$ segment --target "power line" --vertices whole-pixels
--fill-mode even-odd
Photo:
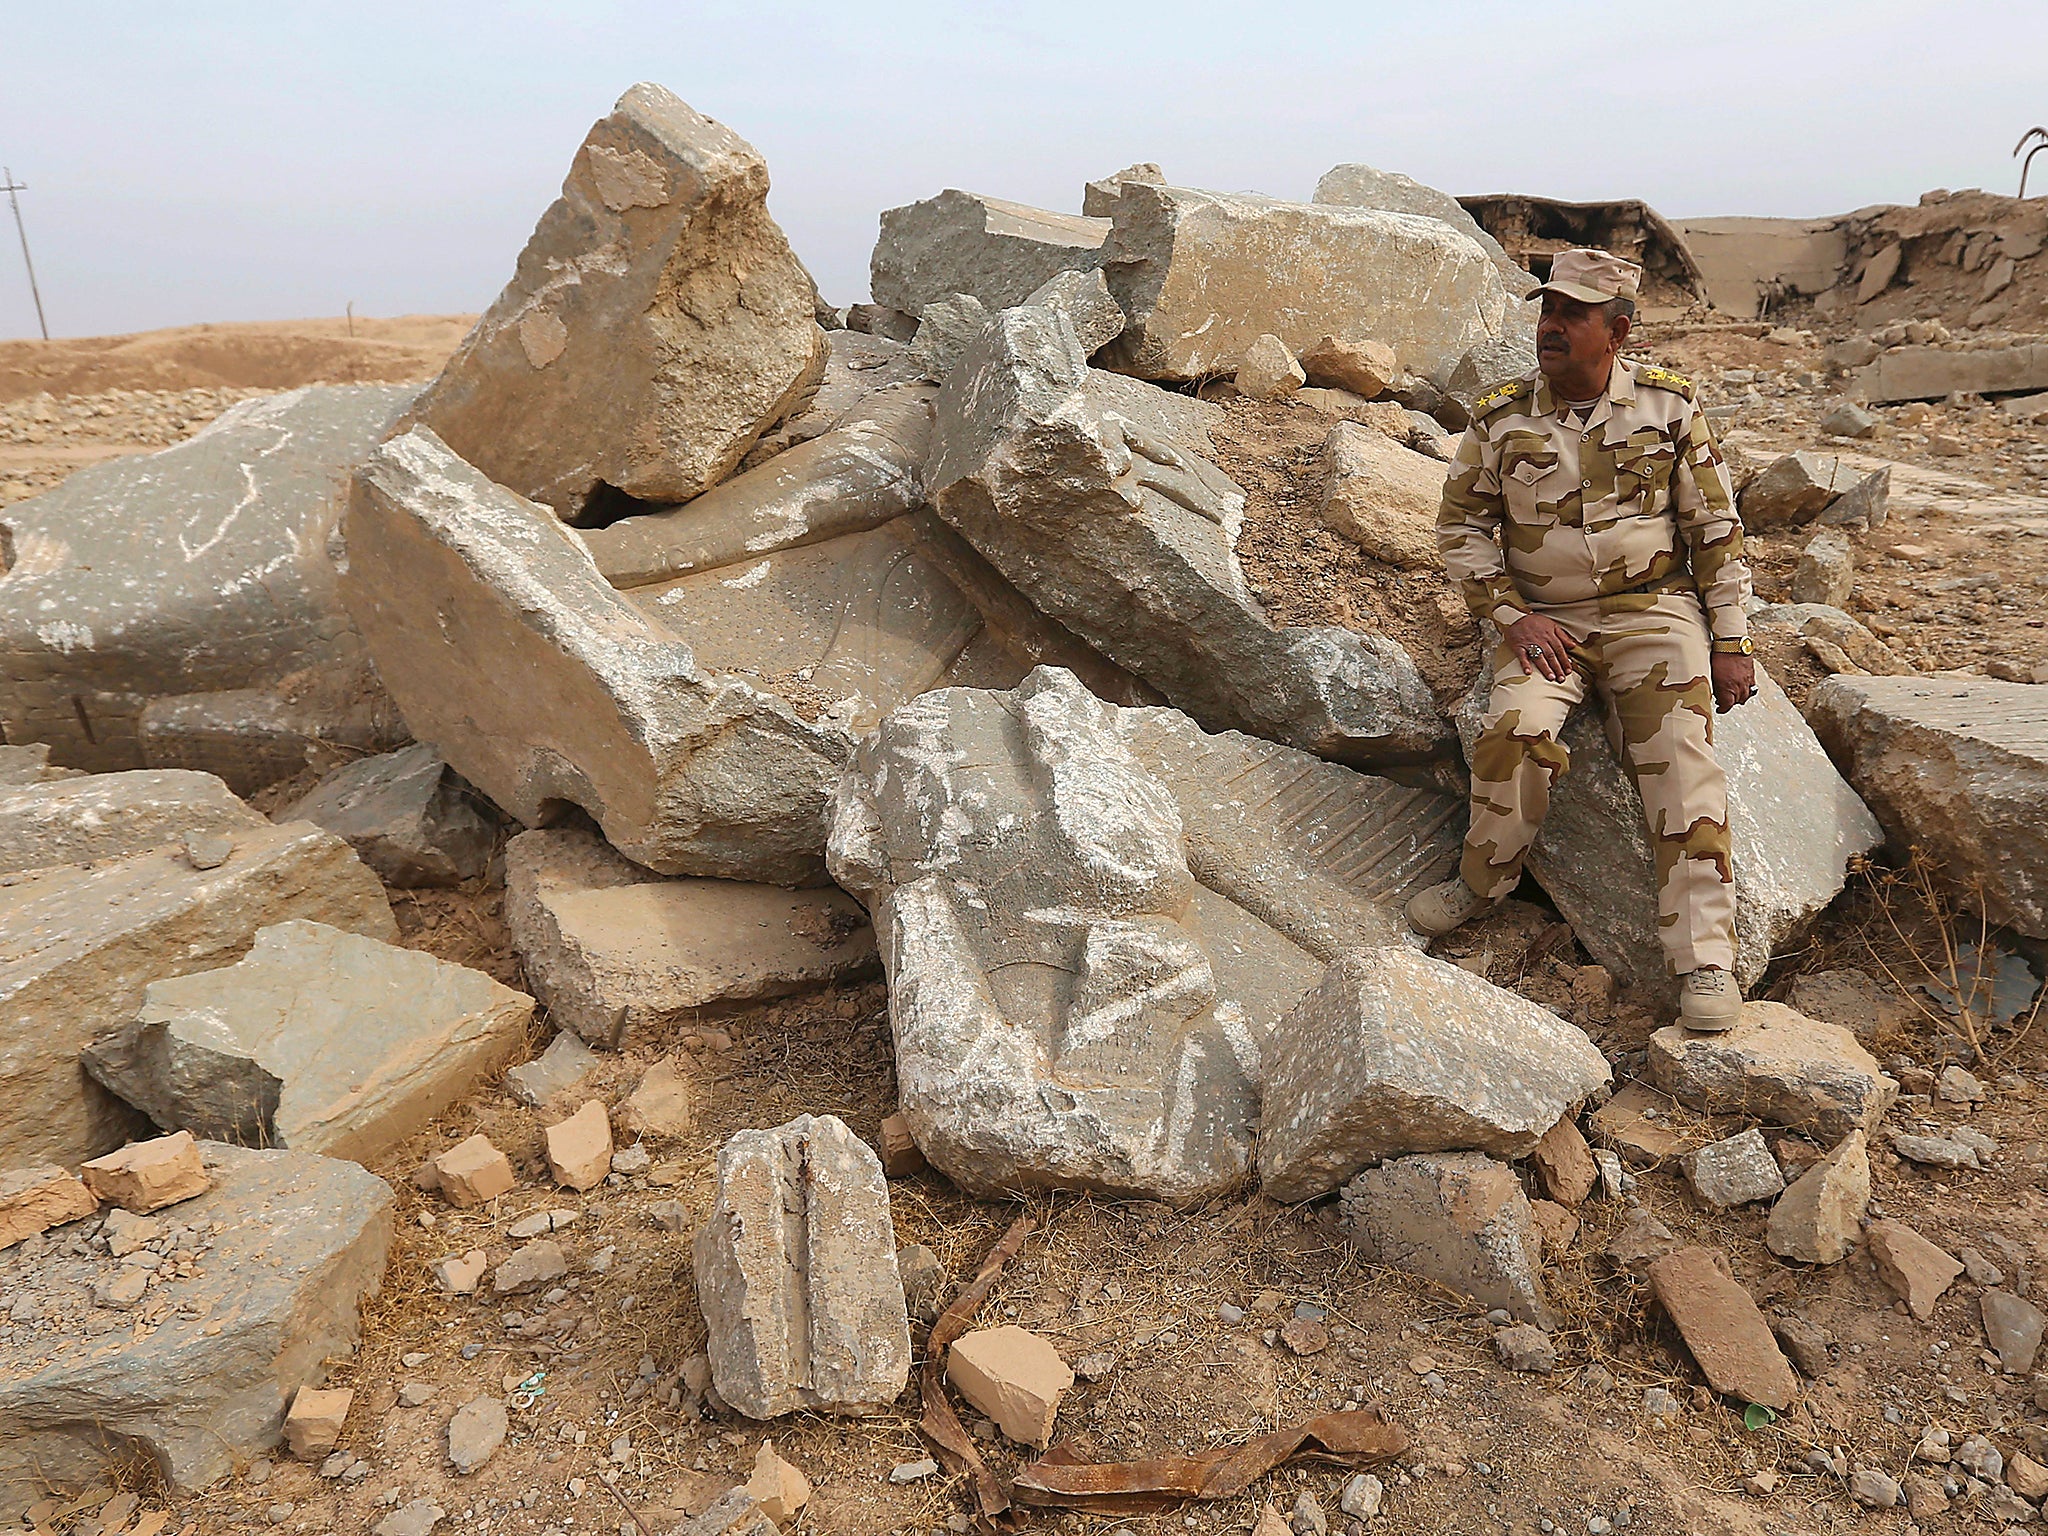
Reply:
[[[9,168],[0,165],[0,181],[4,181],[16,225],[26,269],[43,339],[49,341],[49,335],[20,210],[17,193],[27,189],[26,184],[15,183]]]

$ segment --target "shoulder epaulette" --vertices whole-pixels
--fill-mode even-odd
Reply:
[[[1499,409],[1512,401],[1525,397],[1533,392],[1533,384],[1529,379],[1515,378],[1499,384],[1482,393],[1472,401],[1468,414],[1475,420]]]
[[[1653,365],[1644,365],[1636,368],[1634,374],[1636,383],[1671,391],[1690,401],[1695,398],[1695,386],[1692,381],[1672,371]]]

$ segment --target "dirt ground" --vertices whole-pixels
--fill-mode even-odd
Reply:
[[[1342,1405],[1377,1405],[1414,1436],[1373,1532],[1905,1532],[1906,1511],[1863,1512],[1827,1458],[1904,1474],[1924,1425],[1991,1434],[2007,1455],[2045,1431],[2040,1386],[1999,1372],[1984,1350],[1972,1281],[1958,1281],[1925,1325],[1905,1316],[1862,1257],[1822,1271],[1784,1264],[1762,1247],[1763,1211],[1706,1212],[1669,1167],[1642,1173],[1636,1196],[1683,1239],[1719,1244],[1768,1313],[1800,1316],[1831,1335],[1830,1360],[1791,1412],[1748,1430],[1738,1405],[1713,1397],[1639,1281],[1599,1256],[1626,1209],[1597,1195],[1581,1207],[1578,1238],[1545,1266],[1560,1316],[1558,1372],[1546,1378],[1502,1370],[1478,1308],[1403,1275],[1364,1265],[1336,1227],[1334,1201],[1287,1209],[1257,1196],[1177,1212],[1156,1204],[1063,1196],[1022,1205],[968,1200],[932,1173],[891,1182],[898,1240],[927,1244],[959,1285],[1021,1208],[1039,1227],[979,1316],[1039,1329],[1071,1363],[1098,1355],[1063,1406],[1056,1435],[1084,1459],[1116,1459],[1209,1449]],[[717,1147],[733,1130],[833,1112],[872,1142],[895,1097],[884,988],[841,986],[696,1022],[666,1043],[697,1092],[689,1133],[650,1145],[653,1167],[580,1195],[549,1185],[540,1153],[542,1127],[588,1098],[622,1099],[653,1057],[609,1056],[583,1087],[543,1113],[486,1088],[376,1169],[397,1192],[399,1237],[360,1350],[331,1374],[357,1391],[339,1457],[325,1469],[277,1453],[202,1496],[169,1503],[170,1532],[367,1532],[397,1504],[429,1498],[448,1514],[442,1532],[666,1532],[748,1473],[764,1437],[815,1484],[801,1528],[828,1536],[964,1530],[969,1491],[954,1477],[890,1484],[891,1468],[926,1457],[913,1390],[892,1413],[850,1423],[804,1415],[769,1425],[672,1406],[680,1374],[705,1337],[690,1278],[690,1236],[709,1207]],[[1967,1058],[1993,1092],[1974,1109],[1909,1094],[1890,1117],[1902,1129],[1970,1121],[2001,1145],[1989,1172],[1934,1175],[1875,1151],[1873,1214],[1898,1217],[1947,1248],[2025,1253],[2038,1298],[2048,1261],[2048,1027],[1977,1033],[1924,992],[1964,923],[1898,876],[1863,872],[1804,947],[1780,961],[1765,990],[1784,998],[1799,974],[1848,966],[1896,979],[1907,1020],[1867,1043],[1896,1072]],[[1894,491],[1892,521],[1860,543],[1857,611],[1916,667],[2030,663],[2044,655],[2048,453],[1984,407],[1887,411],[1883,435],[1855,451],[1983,486]],[[1380,568],[1318,525],[1315,456],[1329,421],[1304,408],[1235,403],[1222,434],[1225,465],[1248,486],[1245,562],[1279,621],[1381,627],[1415,643],[1440,690],[1455,692],[1476,664],[1475,635],[1441,578]],[[1763,341],[1750,331],[1652,338],[1650,355],[1699,379],[1708,404],[1741,404],[1725,435],[1747,458],[1821,444],[1814,421],[1828,400],[1816,340]],[[1654,1020],[1609,996],[1604,977],[1528,886],[1526,896],[1445,943],[1440,952],[1582,1023],[1628,1077]],[[194,429],[248,384],[180,379],[175,403],[100,389],[37,404],[39,439],[8,436],[25,418],[1,413],[1,503],[61,477],[70,452],[137,451]],[[502,1260],[516,1217],[551,1208],[579,1213],[562,1240],[572,1274],[544,1299],[440,1296],[429,1266],[475,1246]],[[501,886],[489,879],[452,892],[392,892],[404,942],[523,985],[503,927]],[[1308,1490],[1334,1519],[1345,1471],[1289,1465],[1235,1499],[1144,1518],[1033,1514],[1029,1527],[1060,1531],[1239,1531]],[[459,1212],[409,1180],[423,1157],[481,1129],[515,1160],[521,1187],[488,1208]],[[446,1424],[461,1403],[538,1388],[489,1464],[459,1478],[446,1461]],[[1295,1308],[1322,1309],[1330,1346],[1302,1357],[1268,1338]],[[1782,536],[1753,542],[1763,595],[1782,598],[1796,547]],[[1666,1124],[1690,1141],[1738,1131],[1667,1106]],[[1802,693],[1820,669],[1790,640],[1787,685]],[[1981,1523],[1961,1502],[1919,1529],[1969,1532]],[[999,1476],[1017,1466],[1014,1450],[971,1422]],[[1652,1387],[1677,1395],[1675,1420],[1644,1411]],[[1743,1491],[1759,1467],[1784,1478],[1768,1497]],[[681,1234],[656,1225],[666,1201],[682,1204]],[[86,1530],[90,1512],[51,1518],[50,1529]],[[400,1406],[405,1384],[432,1390],[420,1406]]]

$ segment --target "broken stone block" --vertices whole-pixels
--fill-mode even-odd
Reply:
[[[1587,1141],[1570,1114],[1566,1114],[1539,1138],[1530,1155],[1545,1190],[1552,1200],[1567,1206],[1577,1206],[1589,1196],[1597,1180],[1597,1168]]]
[[[885,1173],[892,1178],[912,1176],[926,1168],[926,1159],[918,1147],[908,1119],[899,1113],[885,1117],[880,1124],[881,1157]]]
[[[1739,1135],[1707,1144],[1684,1156],[1682,1168],[1696,1196],[1714,1209],[1727,1209],[1778,1195],[1785,1187],[1779,1167],[1759,1130],[1752,1129]]]
[[[778,1528],[756,1501],[747,1484],[732,1487],[700,1515],[676,1528],[676,1536],[778,1536]]]
[[[436,1283],[447,1296],[471,1295],[475,1292],[489,1264],[487,1250],[473,1249],[460,1256],[451,1256],[438,1261],[432,1267]]]
[[[436,1177],[435,1187],[453,1204],[460,1207],[477,1206],[511,1191],[516,1184],[509,1160],[492,1144],[484,1133],[478,1132],[429,1160]]]
[[[310,793],[276,814],[275,821],[310,821],[345,839],[388,886],[407,888],[449,886],[483,875],[496,837],[493,819],[479,808],[480,797],[427,747],[416,745],[347,765],[320,782]]]
[[[879,966],[872,931],[858,903],[837,889],[799,890],[727,879],[665,879],[635,864],[586,831],[563,829],[524,833],[506,848],[506,921],[529,982],[555,1023],[595,1045],[626,1050],[661,1042],[707,1006],[775,997],[870,973]]]
[[[1666,1121],[1674,1106],[1668,1096],[1638,1081],[1624,1084],[1588,1118],[1593,1139],[1609,1148],[1633,1168],[1654,1168],[1686,1154],[1698,1140],[1674,1130]]]
[[[588,1100],[574,1115],[545,1129],[545,1151],[550,1173],[557,1182],[580,1192],[600,1184],[610,1169],[613,1146],[608,1113],[602,1100]]]
[[[55,1226],[97,1213],[99,1201],[84,1182],[54,1164],[0,1173],[0,1251]]]
[[[1403,1157],[1360,1173],[1345,1186],[1341,1200],[1341,1224],[1368,1262],[1400,1269],[1473,1298],[1481,1307],[1503,1309],[1519,1320],[1548,1328],[1555,1324],[1539,1269],[1540,1253],[1528,1202],[1512,1170],[1482,1153],[1456,1152]]]
[[[1876,813],[1893,847],[1902,852],[1915,844],[1941,861],[1948,880],[1982,902],[1985,917],[2037,937],[2048,936],[2048,704],[2039,685],[1973,679],[1845,676],[1824,680],[1812,693],[1808,706],[1823,741]]]
[[[143,1214],[205,1194],[209,1184],[197,1143],[187,1130],[169,1135],[136,1143],[82,1164],[81,1177],[98,1200],[111,1202],[135,1214]]]
[[[554,1035],[540,1056],[508,1071],[504,1079],[514,1098],[529,1107],[544,1108],[557,1096],[574,1090],[598,1065],[600,1058],[573,1033],[563,1030]]]
[[[1369,402],[1386,392],[1400,375],[1393,349],[1380,341],[1347,339],[1326,335],[1302,351],[1299,361],[1308,381],[1318,386],[1346,390]]]
[[[279,1442],[288,1404],[302,1385],[318,1379],[326,1359],[347,1356],[359,1335],[361,1302],[381,1284],[392,1231],[392,1196],[388,1185],[354,1164],[298,1153],[207,1144],[202,1150],[212,1187],[176,1212],[179,1222],[207,1229],[210,1249],[195,1274],[158,1279],[149,1291],[154,1327],[105,1329],[105,1314],[93,1311],[92,1288],[106,1261],[57,1255],[42,1260],[37,1284],[50,1295],[52,1326],[11,1335],[0,1383],[0,1516],[14,1518],[34,1498],[100,1481],[138,1454],[148,1457],[175,1495],[198,1491]]]
[[[928,305],[919,320],[917,332],[910,345],[911,354],[925,379],[935,383],[943,381],[987,318],[988,310],[972,295],[960,294]]]
[[[79,864],[127,856],[176,844],[191,835],[228,834],[265,824],[261,814],[241,801],[215,775],[181,770],[142,770],[61,778],[0,789],[0,875],[60,864]]]
[[[1454,965],[1403,948],[1385,947],[1348,957],[1327,970],[1320,985],[1278,1025],[1267,1053],[1259,1144],[1260,1177],[1267,1196],[1289,1204],[1331,1192],[1366,1164],[1407,1153],[1478,1149],[1506,1159],[1527,1155],[1570,1106],[1610,1081],[1606,1060],[1581,1030],[1553,1014]]]
[[[1540,1240],[1541,1257],[1547,1262],[1570,1250],[1581,1225],[1577,1216],[1567,1207],[1550,1200],[1537,1199],[1530,1202],[1532,1226]]]
[[[83,771],[52,766],[49,761],[51,749],[47,743],[30,743],[17,745],[0,744],[0,787],[10,788],[47,783],[80,775]]]
[[[1439,559],[1435,533],[1436,518],[1446,474],[1443,464],[1365,426],[1345,421],[1335,424],[1322,447],[1323,488],[1322,521],[1378,560],[1413,569],[1434,568]]]
[[[1773,1206],[1766,1229],[1766,1245],[1780,1257],[1809,1264],[1834,1264],[1844,1259],[1859,1237],[1871,1194],[1867,1138],[1861,1130],[1850,1133],[1792,1184]]]
[[[302,1386],[294,1396],[284,1419],[282,1433],[291,1454],[302,1460],[323,1458],[338,1445],[354,1393],[350,1388],[326,1389]]]
[[[1819,424],[1821,430],[1835,436],[1859,439],[1872,436],[1880,422],[1880,417],[1851,401],[1845,399],[1834,402],[1820,417]]]
[[[1906,1304],[1915,1317],[1926,1322],[1932,1315],[1935,1304],[1964,1269],[1961,1262],[1900,1221],[1889,1219],[1872,1223],[1866,1230],[1867,1248],[1881,1278]]]
[[[1868,1134],[1896,1098],[1899,1088],[1848,1030],[1809,1019],[1776,1002],[1750,1002],[1734,1029],[1718,1034],[1696,1034],[1673,1024],[1652,1034],[1645,1068],[1649,1081],[1680,1102],[1709,1114],[1738,1114],[1803,1132],[1830,1146],[1857,1129]]]
[[[1449,745],[1445,725],[1413,660],[1395,641],[1339,629],[1272,626],[1249,586],[1233,552],[1244,495],[1198,448],[1133,416],[1132,382],[1088,370],[1070,325],[1048,309],[1017,308],[994,315],[942,389],[927,489],[937,513],[1044,614],[1212,729],[1240,729],[1355,765],[1426,758]]]
[[[1399,173],[1383,171],[1360,162],[1336,165],[1319,179],[1312,200],[1437,219],[1476,242],[1494,263],[1510,296],[1523,299],[1537,284],[1537,277],[1519,265],[1453,196]]]
[[[631,1136],[673,1139],[687,1134],[693,1123],[693,1091],[690,1078],[671,1059],[662,1059],[649,1067],[634,1090],[620,1106],[618,1116],[621,1129]]]
[[[1770,1326],[1783,1351],[1798,1371],[1809,1379],[1818,1380],[1826,1374],[1833,1362],[1829,1347],[1830,1337],[1822,1328],[1795,1314],[1770,1319]]]
[[[1306,384],[1306,374],[1284,341],[1266,332],[1254,339],[1238,362],[1233,381],[1237,389],[1248,398],[1261,401],[1277,401],[1289,396]]]
[[[165,1128],[186,1128],[207,1139],[287,1148],[367,1163],[408,1138],[500,1065],[523,1043],[533,1001],[477,971],[317,922],[293,921],[262,928],[248,956],[230,966],[150,983],[132,1024],[95,1040],[82,1055],[94,1078]]]
[[[631,88],[584,139],[556,201],[538,222],[509,283],[408,414],[494,481],[573,520],[590,513],[600,522],[615,495],[658,502],[687,501],[730,475],[755,439],[792,409],[823,368],[825,341],[813,315],[813,286],[766,207],[768,168],[755,148],[655,84]]]
[[[58,764],[100,771],[180,768],[217,773],[237,793],[249,793],[312,766],[327,767],[407,740],[336,594],[331,547],[352,471],[385,433],[411,386],[312,387],[237,404],[193,437],[164,450],[84,467],[48,492],[0,511],[0,624],[0,740],[44,742]],[[155,748],[145,745],[141,719],[152,701],[208,701],[209,731],[167,731]]]
[[[1845,534],[1824,529],[1810,538],[1801,553],[1792,578],[1791,593],[1793,602],[1822,604],[1838,608],[1846,606],[1854,584],[1855,567],[1853,546]]]
[[[1728,777],[1729,825],[1736,888],[1737,976],[1746,987],[1761,977],[1771,958],[1799,937],[1842,891],[1850,862],[1874,850],[1882,835],[1875,819],[1836,769],[1798,709],[1770,677],[1758,669],[1756,698],[1715,720],[1715,752]],[[1548,815],[1529,855],[1529,868],[1590,954],[1625,986],[1657,996],[1675,994],[1656,929],[1657,893],[1654,858],[1638,794],[1610,743],[1597,710],[1575,711],[1562,736],[1571,767],[1553,786]],[[1468,760],[1492,686],[1485,669],[1456,715]]]
[[[1530,1324],[1517,1324],[1494,1332],[1493,1340],[1497,1356],[1504,1367],[1510,1370],[1527,1373],[1548,1374],[1555,1370],[1557,1363],[1557,1352],[1551,1337],[1542,1330]]]
[[[991,311],[1014,307],[1061,272],[1094,270],[1102,265],[1104,241],[1110,230],[1108,220],[1057,213],[949,188],[931,199],[884,211],[870,266],[870,285],[875,302],[919,317],[927,305],[960,294],[972,295]]]
[[[1603,1256],[1618,1270],[1633,1274],[1647,1274],[1651,1265],[1676,1249],[1678,1245],[1675,1234],[1647,1210],[1637,1207],[1631,1211],[1622,1228],[1603,1248]]]
[[[805,721],[784,701],[739,678],[701,672],[695,652],[608,584],[575,534],[539,507],[490,482],[422,427],[384,444],[359,474],[346,527],[349,555],[342,591],[376,658],[379,672],[422,739],[495,803],[530,826],[556,817],[569,803],[583,806],[624,854],[663,872],[800,882],[816,878],[821,807],[848,748],[845,732]]]
[[[1175,710],[1121,710],[1090,695],[1069,672],[1042,667],[1012,693],[943,689],[893,713],[864,744],[835,804],[828,857],[836,879],[869,907],[888,972],[902,1112],[932,1166],[976,1194],[1027,1188],[1092,1188],[1185,1202],[1234,1189],[1249,1171],[1256,1061],[1273,1028],[1339,956],[1405,939],[1389,903],[1455,860],[1454,806],[1243,735],[1206,735]],[[1010,897],[1018,869],[1034,875],[1029,899]]]
[[[1889,492],[1892,472],[1890,465],[1863,476],[1826,508],[1819,519],[1822,524],[1843,527],[1856,531],[1877,529],[1887,521]]]
[[[396,927],[382,888],[342,841],[305,823],[251,827],[237,834],[226,859],[202,872],[175,846],[90,866],[54,866],[0,880],[0,1143],[10,1159],[81,1162],[141,1133],[148,1122],[85,1073],[78,1053],[100,1035],[134,1020],[147,982],[226,965],[247,952],[261,926],[301,917],[381,938],[396,938]]]
[[[1843,464],[1839,458],[1801,450],[1778,458],[1744,488],[1738,502],[1744,527],[1760,531],[1793,527],[1811,521],[1860,477],[1860,472]]]
[[[2048,1467],[2024,1452],[2016,1452],[2006,1463],[2005,1474],[2008,1487],[2021,1498],[2037,1503],[2048,1498]]]
[[[1224,194],[1136,181],[1122,183],[1103,250],[1103,270],[1129,325],[1108,353],[1118,369],[1151,379],[1188,381],[1231,368],[1258,334],[1269,331],[1296,350],[1327,335],[1371,337],[1392,347],[1402,369],[1441,377],[1472,344],[1503,332],[1509,302],[1499,273],[1477,243],[1445,223],[1330,203],[1300,204],[1246,194]]]
[[[1126,322],[1099,270],[1068,270],[1053,276],[1022,300],[1025,305],[1048,309],[1065,315],[1073,327],[1084,353],[1091,355],[1121,334]]]
[[[502,1400],[494,1397],[478,1397],[460,1407],[448,1425],[448,1458],[458,1475],[470,1475],[489,1461],[503,1443],[509,1428],[508,1413]]]
[[[1980,1313],[1988,1343],[1999,1356],[2001,1368],[2008,1374],[2024,1376],[2031,1371],[2048,1326],[2048,1316],[2035,1304],[2006,1290],[1987,1288],[1980,1295]]]
[[[805,1115],[777,1129],[740,1131],[721,1147],[714,1207],[693,1243],[697,1297],[707,1325],[713,1380],[720,1396],[750,1418],[765,1419],[800,1410],[861,1414],[884,1410],[907,1385],[910,1362],[908,1320],[882,1168],[874,1153],[835,1117]]]
[[[1763,1316],[1746,1290],[1734,1279],[1725,1256],[1717,1250],[1689,1246],[1668,1254],[1650,1266],[1649,1279],[1654,1296],[1673,1322],[1714,1391],[1780,1411],[1788,1409],[1799,1394],[1798,1381]]]
[[[498,1265],[492,1274],[493,1293],[500,1296],[521,1294],[538,1289],[568,1273],[566,1257],[560,1245],[551,1239],[544,1238],[526,1243]]]
[[[1940,400],[1958,392],[1987,395],[2023,393],[2048,389],[2048,344],[2036,341],[2010,345],[1953,350],[1937,346],[1899,346],[1886,349],[1856,375],[1854,390],[1862,398],[1877,405],[1912,400]]]
[[[763,1441],[757,1452],[752,1474],[745,1488],[763,1515],[778,1527],[787,1527],[808,1503],[812,1490],[810,1482],[801,1471],[778,1455],[771,1441]]]
[[[1004,1435],[1019,1443],[1044,1450],[1050,1440],[1060,1402],[1074,1383],[1074,1374],[1047,1339],[1012,1324],[966,1332],[950,1345],[947,1360],[947,1381],[973,1407],[994,1422]]]

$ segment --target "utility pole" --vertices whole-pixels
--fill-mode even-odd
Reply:
[[[16,225],[26,269],[43,340],[50,340],[18,201],[18,191],[27,190],[26,184],[19,184],[14,181],[9,168],[0,165],[0,181],[4,181]]]

